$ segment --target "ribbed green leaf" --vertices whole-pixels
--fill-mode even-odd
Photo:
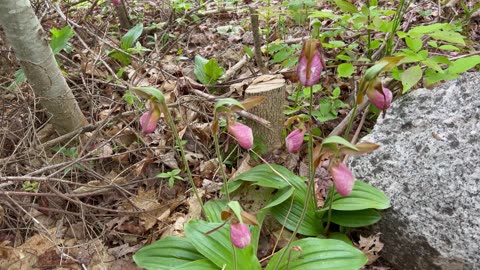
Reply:
[[[290,199],[276,206],[271,208],[271,212],[274,217],[279,223],[283,225],[287,228],[293,231],[298,223],[305,204],[305,192],[302,196],[295,191],[295,193],[293,203],[291,199]],[[297,233],[308,236],[315,236],[321,233],[323,228],[322,224],[315,214],[315,208],[313,205],[313,201],[309,205],[303,221]]]
[[[197,260],[204,259],[205,257],[201,255],[189,241],[184,238],[169,236],[139,250],[133,257],[133,259],[138,266],[146,269],[167,270],[184,265]]]
[[[345,227],[363,227],[368,226],[374,224],[380,220],[381,218],[380,214],[376,210],[372,209],[364,209],[366,210],[348,211],[344,211],[332,210],[331,217],[332,222]]]
[[[133,87],[132,89],[141,95],[142,95],[141,93],[148,98],[151,96],[156,98],[157,100],[163,104],[165,101],[163,93],[158,89],[153,87]]]
[[[204,211],[206,219],[210,222],[216,222],[221,223],[223,222],[221,218],[221,212],[226,209],[227,203],[226,201],[221,199],[216,199],[218,200],[208,200],[204,205]]]
[[[257,258],[252,245],[242,249],[235,248],[235,255],[236,261],[234,261],[233,250],[233,246],[230,240],[229,229],[229,224],[207,235],[205,233],[221,225],[221,223],[208,223],[202,220],[192,220],[185,225],[185,235],[191,242],[199,252],[215,264],[217,267],[227,269],[234,269],[234,264],[236,264],[236,270],[253,270],[262,269]]]
[[[383,192],[376,188],[364,182],[360,181],[355,181],[354,187],[352,192],[349,196],[343,197],[335,192],[335,193],[332,205],[332,209],[337,210],[342,210],[347,211],[369,209],[371,208],[376,209],[385,209],[390,207],[390,200]]]
[[[279,204],[285,201],[292,196],[295,190],[293,187],[287,187],[278,191],[271,200],[264,208],[270,208]]]
[[[289,247],[291,248],[286,247],[276,253],[271,259],[265,270],[271,270],[275,269],[282,270],[303,270],[307,269],[324,270],[357,270],[367,262],[367,257],[359,250],[354,247],[339,240],[329,239],[307,238],[293,242]],[[280,259],[281,255],[284,251],[287,253]],[[291,247],[299,247],[293,251]],[[275,267],[279,264],[278,268]]]
[[[322,141],[322,145],[337,144],[342,145],[354,150],[358,151],[358,148],[343,138],[339,136],[331,136],[326,138]]]
[[[264,187],[268,187],[278,189],[284,188],[290,185],[288,180],[293,177],[299,178],[287,169],[281,166],[277,165],[271,165],[263,164],[250,169],[250,170],[240,174],[228,183],[228,188],[229,192],[233,192],[240,186],[237,181],[246,181]]]
[[[132,47],[138,39],[142,33],[143,29],[143,25],[141,24],[142,23],[138,24],[131,29],[122,37],[120,47],[122,50],[126,50]]]
[[[173,269],[175,270],[212,270],[221,269],[218,267],[210,261],[206,259],[201,259],[203,260],[198,260],[181,266],[176,268]]]
[[[198,81],[205,84],[208,82],[208,78],[206,74],[205,73],[204,66],[208,63],[208,59],[205,58],[199,55],[196,55],[194,59],[194,64],[195,62],[194,69],[194,73]]]

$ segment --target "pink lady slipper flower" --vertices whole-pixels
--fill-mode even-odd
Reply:
[[[305,133],[302,129],[295,129],[287,136],[285,140],[286,144],[286,147],[289,153],[292,153],[298,151],[298,150],[301,146],[303,143],[303,141]]]
[[[232,242],[234,246],[241,249],[246,247],[250,244],[251,240],[251,234],[249,229],[248,226],[242,223],[236,223],[232,222],[231,224],[230,222],[230,237]]]
[[[317,84],[320,78],[322,71],[324,67],[324,62],[322,56],[322,47],[320,42],[313,40],[306,40],[303,45],[298,64],[297,69],[297,75],[299,80],[303,86],[311,86]]]
[[[392,101],[392,97],[393,97],[392,93],[389,89],[384,87],[380,85],[380,86],[382,90],[380,91],[375,88],[377,87],[373,87],[367,90],[366,94],[372,103],[374,105],[379,109],[385,112],[386,109],[390,107]]]
[[[344,197],[350,195],[353,189],[355,179],[352,173],[349,169],[344,163],[340,162],[334,166],[330,169],[330,173],[332,176],[334,184],[334,186],[336,190],[340,195]]]
[[[234,122],[229,124],[227,128],[229,133],[235,138],[241,147],[248,150],[248,149],[252,148],[253,144],[253,134],[251,128],[243,124],[236,122]]]
[[[120,5],[121,4],[121,0],[111,0],[111,3],[114,5]]]
[[[143,113],[141,117],[140,118],[140,123],[142,131],[146,134],[149,134],[154,132],[156,128],[158,121],[160,118],[161,113],[159,109],[154,106],[148,111]]]

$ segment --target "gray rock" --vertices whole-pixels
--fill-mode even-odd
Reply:
[[[457,80],[449,82],[431,90],[425,89],[418,89],[402,97],[393,103],[385,119],[380,119],[371,134],[361,140],[377,143],[381,145],[380,149],[370,154],[356,157],[349,163],[357,178],[368,182],[382,190],[391,198],[392,208],[383,212],[383,219],[375,229],[381,231],[385,246],[381,256],[400,270],[408,269],[435,270],[480,269],[480,100],[480,73],[469,73]]]

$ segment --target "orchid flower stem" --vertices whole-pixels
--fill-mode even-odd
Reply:
[[[229,193],[227,187],[227,178],[225,170],[223,164],[223,159],[220,151],[220,147],[217,134],[216,133],[213,137],[214,141],[215,149],[217,157],[219,168],[220,171],[223,179],[223,185],[227,200],[228,201],[230,201],[230,198]]]
[[[315,169],[313,166],[313,138],[310,130],[308,140],[308,148],[309,170],[309,177],[307,186],[307,190],[305,198],[305,203],[297,224],[288,242],[287,247],[291,244],[295,238],[302,224],[309,207],[311,200],[312,196],[314,196],[314,185],[313,187],[314,179],[314,175]],[[313,106],[313,90],[310,86],[309,109],[309,113],[310,117],[312,116]],[[287,248],[282,251],[282,252],[274,269],[277,270],[283,257],[285,256],[285,252],[289,251],[291,249]],[[312,201],[315,203],[316,200]]]
[[[356,100],[354,100],[354,106],[352,110],[353,110],[353,113],[352,113],[350,118],[346,129],[344,134],[344,138],[348,140],[348,136],[350,132],[353,121],[356,115],[356,112],[358,105]]]
[[[315,190],[314,185],[313,185],[315,172],[313,156],[313,139],[312,130],[311,132],[312,127],[310,127],[308,139],[308,151],[309,171],[309,175],[308,184],[309,188],[307,190],[307,194],[312,193],[313,198],[315,198]],[[312,118],[313,106],[314,101],[313,96],[313,90],[311,86],[310,88],[309,105],[309,114],[310,118]],[[310,119],[310,123],[313,123],[313,119]],[[307,206],[309,201],[307,198],[306,200],[307,204],[306,203]],[[315,201],[314,205],[316,210],[316,199]]]
[[[237,266],[238,262],[237,259],[235,246],[234,246],[232,242],[232,248],[233,252],[232,252],[234,264],[234,270],[237,270]]]
[[[370,27],[367,27],[367,56],[370,61],[372,57],[371,40],[371,31]],[[370,0],[367,0],[366,3],[367,9],[368,7],[367,25],[368,26],[369,26],[371,21],[370,6]]]
[[[332,208],[334,192],[334,188],[332,186],[329,190],[328,195],[327,193],[327,198],[329,198],[328,205],[328,216],[327,223],[325,227],[323,235],[326,235],[328,232],[331,221]]]
[[[178,148],[180,151],[185,170],[187,173],[188,179],[199,204],[200,204],[203,214],[205,214],[204,206],[202,200],[194,183],[192,174],[188,165],[188,161],[186,157],[185,151],[181,142],[181,140],[175,125],[175,123],[168,109],[166,109],[165,111],[164,109],[167,119],[168,119],[168,123],[173,133],[175,141],[176,141]],[[165,108],[168,106],[164,103],[161,105],[166,107]]]

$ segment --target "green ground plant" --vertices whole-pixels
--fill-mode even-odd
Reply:
[[[301,44],[289,44],[277,41],[266,44],[265,50],[271,57],[270,61],[283,67],[297,66],[299,86],[288,98],[294,104],[286,110],[288,127],[293,131],[285,138],[288,152],[295,152],[306,140],[308,149],[308,178],[301,177],[281,165],[267,163],[254,150],[254,139],[250,128],[240,122],[234,112],[240,110],[247,110],[262,100],[240,102],[233,99],[221,99],[215,104],[212,131],[218,163],[224,165],[218,137],[225,132],[236,140],[241,147],[263,163],[228,180],[224,167],[218,166],[223,181],[222,198],[207,201],[202,207],[203,219],[194,219],[185,224],[185,237],[169,236],[141,249],[133,257],[138,266],[149,269],[263,269],[257,255],[261,230],[267,215],[293,233],[283,248],[272,254],[264,269],[358,269],[367,263],[367,257],[355,247],[347,235],[352,228],[369,226],[381,220],[380,211],[390,207],[390,200],[383,192],[364,182],[356,180],[343,161],[344,155],[358,155],[373,151],[379,146],[366,142],[353,144],[338,135],[317,140],[313,123],[336,119],[338,110],[349,106],[340,100],[340,88],[330,86],[320,80],[327,67],[324,51],[336,51],[334,75],[339,79],[358,75],[360,79],[353,104],[353,111],[366,97],[384,115],[394,96],[381,80],[388,77],[401,83],[401,93],[405,93],[423,80],[424,85],[455,78],[480,63],[480,55],[453,59],[432,54],[439,51],[465,51],[468,40],[463,34],[462,23],[437,23],[413,27],[407,31],[398,30],[404,15],[412,1],[400,1],[396,10],[382,10],[375,0],[369,1],[359,8],[345,0],[332,0],[338,10],[314,10],[310,1],[298,1],[283,4],[295,23],[302,24],[308,19],[313,19],[313,37]],[[319,206],[315,200],[314,181],[315,170],[325,155],[330,157],[329,171],[333,179],[323,205]],[[214,59],[209,60],[196,56],[195,61],[195,75],[202,84],[214,84],[224,71]],[[242,209],[241,202],[232,198],[251,186],[265,190],[265,202],[256,213],[249,213]],[[267,7],[262,14],[265,25],[263,32],[267,38],[271,33],[270,20],[276,16],[267,0]],[[331,21],[331,29],[319,33],[319,23],[314,19]],[[357,40],[348,43],[341,38],[349,31],[359,33]],[[150,88],[146,97],[152,102],[161,92]],[[176,130],[170,115],[165,112],[171,128]],[[177,148],[181,151],[180,139],[176,137]],[[187,165],[183,170],[192,178]],[[292,59],[301,48],[300,57]],[[159,109],[166,105],[160,102]],[[251,51],[245,51],[252,57]]]

